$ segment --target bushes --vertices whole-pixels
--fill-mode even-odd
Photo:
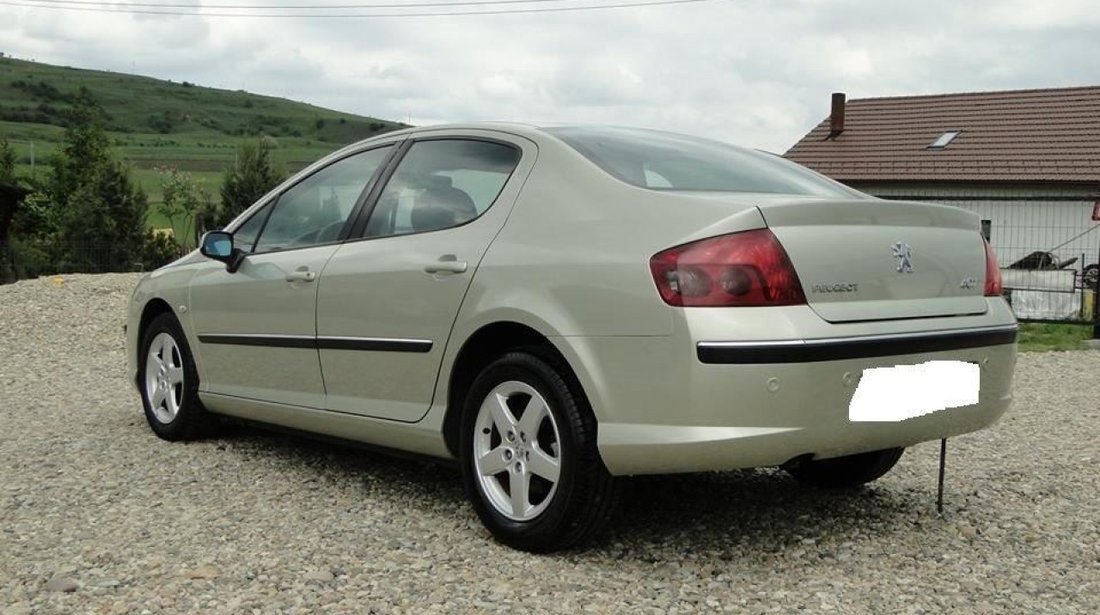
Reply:
[[[180,257],[182,252],[172,236],[148,231],[136,252],[122,254],[126,258],[119,260],[115,246],[101,242],[86,243],[42,238],[14,239],[8,244],[0,244],[0,283],[4,283],[54,274],[125,272],[148,271],[158,268]]]
[[[2,277],[30,277],[47,273],[78,272],[131,271],[162,264],[180,254],[173,238],[155,238],[144,229],[148,205],[146,195],[132,180],[129,167],[115,159],[104,129],[105,114],[86,88],[82,88],[73,98],[62,146],[49,162],[50,170],[45,181],[31,183],[30,194],[23,198],[12,220],[10,237],[4,249]]]
[[[173,114],[167,111],[160,114],[156,114],[150,115],[146,122],[149,127],[155,131],[162,134],[168,134],[172,132],[176,124]]]
[[[195,231],[195,216],[200,213],[209,211],[213,208],[210,196],[191,175],[176,168],[161,167],[156,170],[161,175],[163,200],[159,209],[174,230],[182,231],[182,240],[177,243],[184,246],[189,243],[188,239]]]
[[[153,270],[171,262],[181,256],[183,252],[180,245],[172,235],[149,230],[144,238],[141,256],[142,270]]]
[[[37,82],[20,80],[16,80],[11,82],[12,87],[22,90],[39,100],[59,102],[73,102],[73,96],[68,94],[63,93],[54,86],[42,80]]]

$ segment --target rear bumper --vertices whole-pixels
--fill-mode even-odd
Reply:
[[[851,423],[828,408],[827,415],[801,426],[749,427],[678,426],[617,424],[600,424],[600,451],[609,471],[614,475],[663,474],[775,466],[805,455],[820,459],[896,447],[906,447],[923,442],[965,434],[990,426],[1002,416],[1011,403],[1011,396],[1007,394],[984,399],[977,405],[943,410],[921,417],[894,423]]]
[[[698,342],[686,357],[684,337],[570,339],[578,357],[588,355],[584,365],[597,365],[600,371],[581,376],[599,420],[598,444],[605,465],[615,475],[676,473],[779,465],[802,455],[827,458],[892,447],[902,447],[979,430],[996,422],[1010,406],[1012,378],[1016,359],[1015,323],[950,330],[807,339],[793,342]],[[981,383],[978,404],[942,410],[899,422],[850,422],[849,406],[864,369],[910,365],[936,360],[966,361],[980,365]]]

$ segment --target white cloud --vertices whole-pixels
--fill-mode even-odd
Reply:
[[[1100,83],[1100,14],[1090,0],[1068,0],[992,2],[853,0],[714,0],[704,3],[573,13],[435,18],[279,20],[146,16],[68,12],[0,6],[0,50],[21,57],[75,66],[126,71],[293,98],[346,111],[419,123],[488,119],[540,122],[599,122],[647,126],[708,136],[782,152],[826,115],[831,91],[846,91],[851,97],[1090,84]]]

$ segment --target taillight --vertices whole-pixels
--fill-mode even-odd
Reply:
[[[706,239],[672,248],[656,254],[650,261],[651,271],[662,299],[670,305],[689,307],[712,306],[775,306],[805,304],[806,300],[799,279],[782,245],[769,229],[759,229]]]
[[[984,296],[999,296],[1003,294],[1003,285],[1001,273],[995,252],[987,240],[983,237],[983,241],[985,249],[985,277]]]

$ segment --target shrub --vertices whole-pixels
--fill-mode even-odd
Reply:
[[[207,211],[205,217],[217,228],[223,227],[257,200],[284,180],[286,175],[285,170],[271,159],[269,143],[262,139],[252,143],[245,143],[240,146],[233,166],[226,174],[220,192],[222,205],[215,211]]]
[[[209,195],[190,174],[175,168],[160,167],[156,170],[161,176],[163,200],[159,208],[160,212],[167,218],[173,229],[179,229],[182,233],[182,239],[175,242],[181,247],[189,244],[188,238],[193,234],[195,215],[211,209],[211,200]]]
[[[172,234],[164,233],[159,233],[153,230],[149,230],[144,237],[140,258],[143,270],[152,270],[163,266],[179,258],[183,251],[180,245]]]

